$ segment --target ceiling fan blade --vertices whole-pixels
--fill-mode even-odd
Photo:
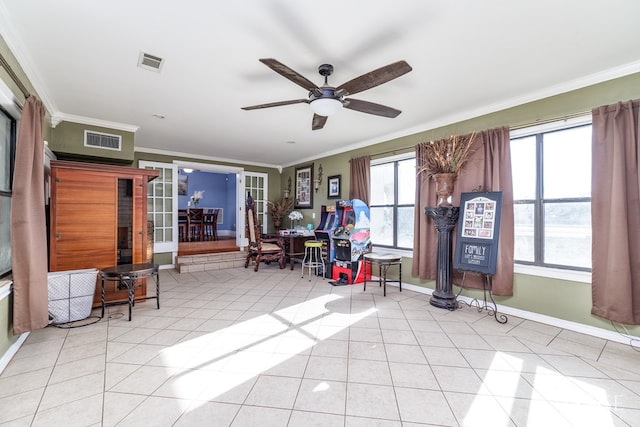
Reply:
[[[398,116],[402,111],[394,108],[383,105],[361,100],[351,98],[347,98],[343,104],[344,108],[346,108],[361,112],[390,118],[394,118]]]
[[[269,58],[263,58],[258,60],[263,63],[276,72],[298,85],[310,92],[319,93],[321,92],[317,85],[312,82],[294,70],[288,67],[275,59]]]
[[[324,116],[321,116],[317,114],[314,114],[312,121],[312,130],[318,130],[323,128],[326,122],[328,117]]]
[[[250,110],[267,108],[293,104],[302,103],[309,103],[309,99],[296,99],[298,100],[294,100],[282,101],[270,103],[255,105],[253,106],[241,107],[241,109],[246,110]]]
[[[403,75],[412,70],[412,67],[406,62],[402,60],[377,69],[351,80],[341,85],[336,88],[336,94],[339,96],[344,96],[361,92],[387,82]]]

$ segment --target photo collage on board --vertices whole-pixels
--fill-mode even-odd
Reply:
[[[492,239],[494,232],[494,220],[496,212],[496,205],[495,201],[483,197],[479,197],[465,202],[462,225],[462,236],[471,238]]]

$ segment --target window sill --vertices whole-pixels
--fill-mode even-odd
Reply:
[[[587,283],[591,284],[592,278],[591,272],[578,271],[572,270],[557,269],[545,267],[518,264],[514,264],[514,272],[520,274],[552,278],[577,282]]]

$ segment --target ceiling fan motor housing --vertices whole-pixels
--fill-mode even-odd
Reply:
[[[309,92],[309,98],[310,102],[319,99],[336,99],[342,102],[342,97],[336,95],[336,89],[333,87],[327,86],[323,86],[319,88],[321,92],[313,91]]]

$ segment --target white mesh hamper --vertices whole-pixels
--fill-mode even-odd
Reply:
[[[74,270],[48,273],[48,308],[53,324],[65,323],[84,319],[90,316],[96,284],[98,269],[85,269],[83,270]]]

